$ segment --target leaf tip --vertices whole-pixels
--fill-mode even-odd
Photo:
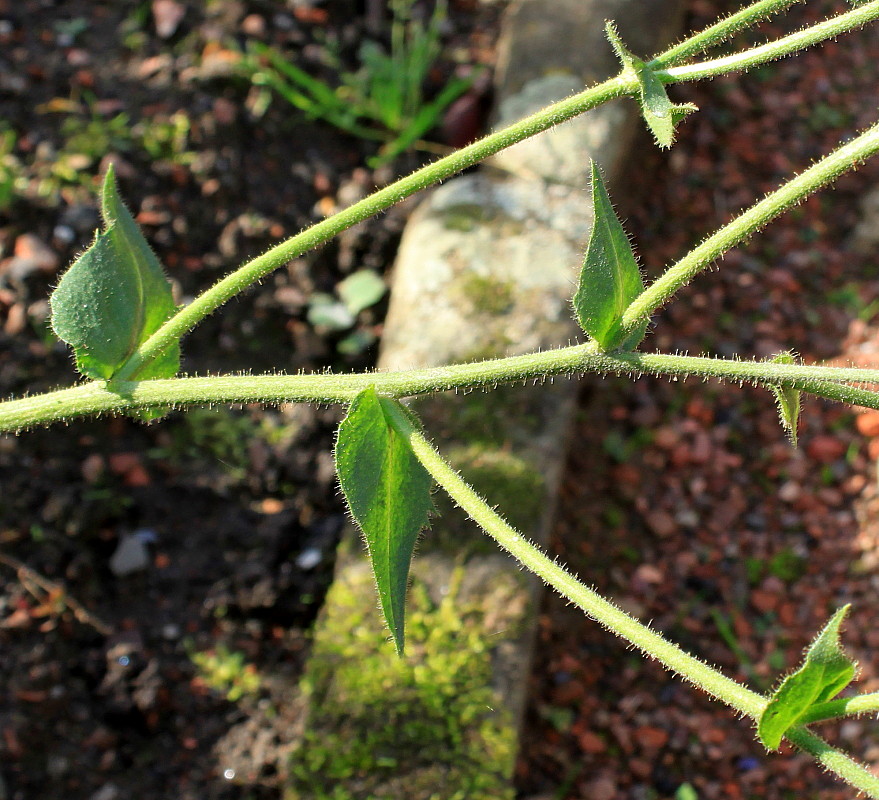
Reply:
[[[629,70],[634,68],[635,61],[634,57],[623,42],[616,27],[615,21],[611,20],[605,20],[605,35],[612,47],[624,70]]]
[[[775,397],[780,420],[783,428],[787,433],[793,447],[797,447],[798,443],[797,437],[801,407],[801,392],[797,389],[774,384],[771,389]],[[770,363],[789,365],[797,363],[797,355],[792,351],[782,351],[770,359]]]
[[[104,176],[101,192],[101,213],[106,229],[115,221],[115,216],[113,211],[113,207],[118,200],[118,191],[115,174],[115,168],[112,161],[107,166]]]

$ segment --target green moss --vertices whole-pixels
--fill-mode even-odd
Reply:
[[[207,686],[223,694],[231,702],[236,702],[247,695],[257,694],[261,685],[261,678],[254,665],[246,662],[244,652],[230,651],[224,644],[208,651],[191,651],[189,657],[198,670],[199,675]]]
[[[498,448],[509,447],[514,436],[519,440],[532,438],[539,433],[542,426],[541,421],[531,402],[533,396],[519,386],[502,386],[492,391],[475,390],[464,396],[449,393],[422,400],[419,407],[425,409],[433,430],[440,429],[444,440],[455,439],[463,442],[494,446]]]
[[[492,277],[471,272],[462,277],[458,285],[458,289],[477,312],[495,315],[499,315],[509,312],[513,306],[516,298],[515,285],[511,282],[496,279]]]
[[[513,797],[509,783],[515,755],[515,735],[512,723],[491,687],[491,648],[497,646],[499,637],[487,635],[479,602],[460,603],[455,585],[437,604],[430,599],[425,582],[414,581],[407,610],[407,653],[397,659],[377,612],[374,585],[369,571],[348,570],[332,587],[303,684],[311,711],[305,735],[291,758],[287,800],[502,800]]]
[[[537,525],[544,502],[544,478],[527,460],[505,449],[497,449],[478,444],[466,445],[449,450],[449,460],[462,473],[464,477],[488,502],[491,506],[500,508],[505,518],[514,527],[522,531],[533,531]]]
[[[150,452],[153,457],[167,459],[176,464],[191,462],[202,464],[206,461],[217,464],[235,479],[243,479],[250,467],[250,457],[247,444],[259,433],[259,426],[252,417],[241,411],[221,407],[217,408],[196,408],[173,419],[166,427],[166,434],[163,438],[163,444]]]
[[[443,224],[446,229],[465,232],[469,232],[490,219],[491,215],[484,206],[476,203],[461,203],[454,206],[444,209]]]

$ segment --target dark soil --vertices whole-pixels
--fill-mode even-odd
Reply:
[[[0,441],[0,798],[163,798],[279,797],[286,746],[298,719],[290,702],[307,646],[307,634],[332,573],[334,547],[345,520],[330,460],[336,409],[251,407],[176,413],[151,426],[124,418],[74,422]],[[261,117],[252,86],[232,73],[236,47],[252,37],[282,47],[304,70],[331,75],[321,64],[330,42],[351,62],[368,24],[362,2],[219,0],[209,3],[0,0],[0,130],[12,130],[21,174],[12,206],[0,212],[0,397],[70,385],[76,380],[68,351],[47,331],[47,297],[64,266],[89,243],[99,222],[94,198],[99,174],[112,160],[124,195],[184,301],[246,259],[424,160],[412,152],[373,172],[362,167],[377,148],[300,114],[276,99]],[[409,208],[400,206],[280,270],[200,326],[184,343],[184,372],[365,369],[375,361],[375,346],[343,354],[336,345],[350,332],[318,330],[307,321],[308,299],[360,267],[386,272]],[[455,2],[444,34],[447,54],[431,77],[433,92],[453,72],[490,60],[499,7]],[[145,568],[122,575],[110,569],[122,541],[148,554]],[[183,119],[187,126],[182,145],[164,144],[157,156],[143,143]],[[384,304],[360,312],[355,330],[373,339],[380,334]],[[468,135],[455,120],[447,121],[449,141]],[[486,104],[474,93],[471,109]],[[220,665],[204,667],[212,653]]]

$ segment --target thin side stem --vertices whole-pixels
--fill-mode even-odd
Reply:
[[[402,411],[385,407],[390,422],[401,435],[408,439],[415,455],[434,479],[465,512],[504,549],[567,599],[582,609],[586,614],[666,667],[749,717],[758,718],[767,704],[766,698],[737,683],[662,637],[580,582],[570,573],[550,559],[504,520],[450,467],[422,434],[417,431]]]
[[[714,233],[672,266],[633,301],[623,314],[622,325],[627,330],[633,330],[698,274],[734,246],[742,242],[779,215],[846,172],[856,168],[859,164],[879,150],[879,123],[848,143],[840,147],[770,194]],[[872,4],[879,15],[879,0]]]
[[[819,737],[801,726],[789,730],[785,735],[794,745],[813,756],[825,769],[834,773],[847,783],[861,791],[871,798],[879,798],[879,779],[860,764],[845,754],[831,746]]]
[[[802,724],[807,724],[835,719],[842,717],[879,712],[879,691],[830,701],[812,706],[801,719]]]
[[[440,182],[506,148],[614,98],[637,91],[637,83],[634,78],[622,75],[603,82],[546,108],[420,169],[285,241],[223,278],[179,311],[152,335],[128,360],[116,377],[119,381],[134,380],[143,368],[225,302],[292,259],[325,243],[343,231],[427,187]]]
[[[656,76],[665,83],[687,82],[734,72],[745,71],[755,66],[772,61],[861,27],[879,18],[879,0],[872,0],[849,11],[781,38],[742,52],[696,64],[672,67],[665,70],[657,70]]]
[[[757,23],[794,5],[805,0],[760,0],[724,18],[657,55],[646,65],[653,69],[666,69],[681,63],[690,57],[698,54],[728,39],[739,31],[751,27]]]
[[[765,361],[740,361],[677,355],[637,353],[600,354],[594,341],[584,344],[506,358],[423,369],[384,373],[275,375],[231,375],[108,383],[95,381],[70,388],[0,403],[0,432],[19,431],[32,426],[103,413],[118,413],[137,409],[219,403],[278,403],[289,402],[348,403],[366,387],[374,386],[381,395],[399,398],[454,389],[468,389],[522,381],[536,381],[559,375],[577,375],[588,372],[633,375],[647,374],[684,378],[692,376],[766,385],[787,386],[836,401],[879,409],[879,393],[843,382],[879,383],[879,370],[774,363]]]

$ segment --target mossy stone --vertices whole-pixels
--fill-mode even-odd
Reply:
[[[489,635],[483,608],[497,604],[496,592],[506,587],[511,598],[521,594],[521,587],[502,575],[490,599],[460,592],[463,569],[454,569],[447,587],[431,586],[427,579],[416,576],[410,590],[407,614],[407,651],[398,659],[376,608],[374,582],[368,570],[351,567],[333,584],[302,688],[309,700],[310,717],[305,736],[291,757],[288,800],[512,800],[510,782],[515,756],[515,734],[509,711],[504,709],[492,685],[492,651],[515,633],[516,625],[501,636]]]

